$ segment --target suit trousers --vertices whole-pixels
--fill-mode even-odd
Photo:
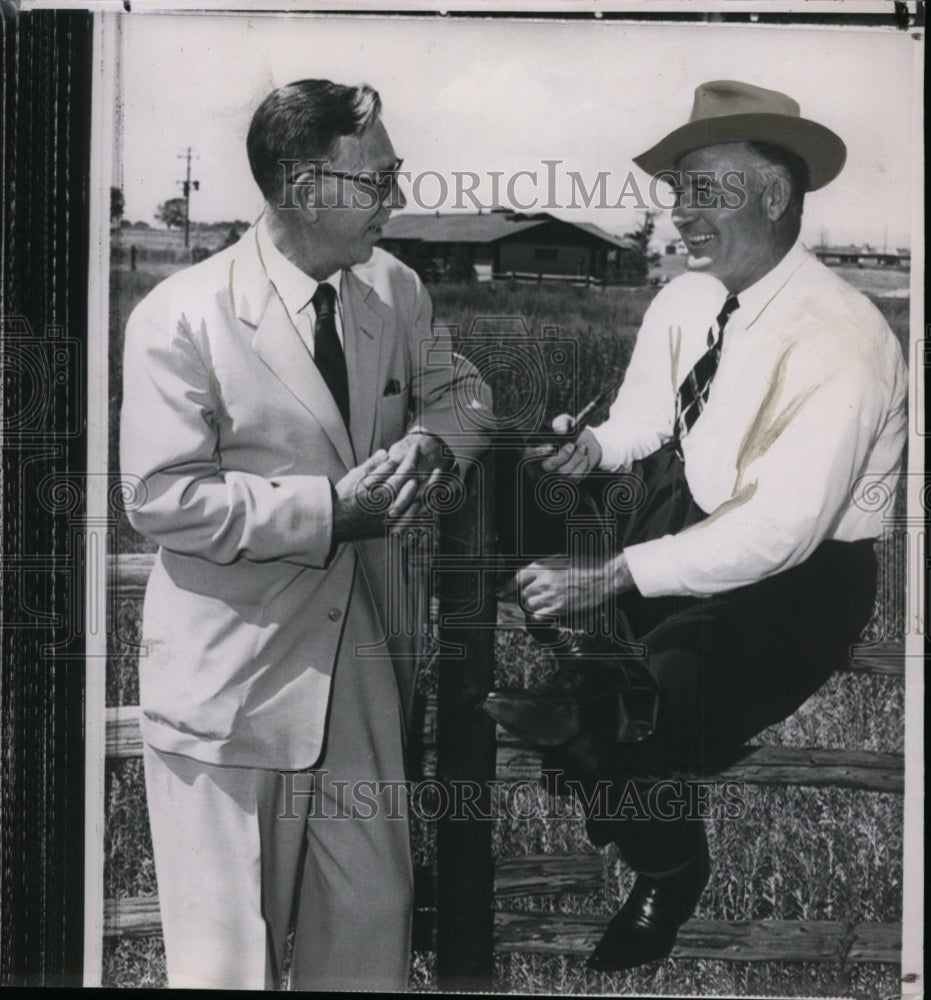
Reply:
[[[351,605],[332,685],[324,756],[311,771],[288,772],[213,765],[144,747],[145,773],[169,981],[172,987],[272,989],[282,981],[291,929],[290,978],[291,988],[394,991],[406,988],[409,968],[413,888],[400,706],[395,673],[388,657],[357,658],[355,645],[378,640],[358,631],[364,624]]]
[[[653,735],[638,744],[617,744],[608,738],[585,736],[544,756],[544,767],[562,774],[581,792],[590,840],[599,845],[614,841],[630,866],[640,873],[663,874],[676,870],[700,848],[701,836],[696,794],[686,781],[669,780],[679,772],[711,774],[739,756],[744,741],[791,714],[844,663],[872,612],[876,586],[876,566],[873,539],[854,542],[825,541],[801,564],[753,584],[710,597],[644,598],[635,591],[620,600],[615,635],[619,639],[635,638],[646,647],[646,664],[659,689],[659,714]],[[602,514],[619,548],[678,531],[706,517],[688,491],[683,464],[668,446],[633,468],[642,501],[628,514]],[[566,537],[550,513],[521,526],[536,541]],[[588,486],[587,509],[599,509],[597,476]]]

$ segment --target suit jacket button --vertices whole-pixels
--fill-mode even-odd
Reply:
[[[341,610],[337,608],[332,608],[328,613],[328,617],[331,621],[335,622],[339,620],[342,616]]]

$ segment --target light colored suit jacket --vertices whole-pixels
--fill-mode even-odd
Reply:
[[[389,447],[415,423],[445,438],[461,464],[480,453],[487,441],[463,427],[463,402],[488,393],[470,366],[452,352],[449,341],[433,335],[429,299],[415,273],[378,248],[369,263],[343,272],[341,299],[351,402],[350,432],[261,263],[254,227],[235,245],[161,283],[133,311],[126,328],[121,436],[121,472],[138,480],[138,497],[129,514],[132,525],[160,546],[146,592],[139,674],[142,736],[154,747],[216,764],[292,769],[312,766],[322,751],[331,675],[341,644],[356,640],[344,630],[350,598],[365,615],[369,635],[385,636],[390,594],[384,537],[331,548],[332,484],[380,447]],[[411,659],[395,656],[403,705],[412,691]],[[406,652],[404,635],[392,641],[392,653]]]

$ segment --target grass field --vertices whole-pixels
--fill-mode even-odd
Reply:
[[[826,919],[856,922],[895,922],[900,920],[902,820],[900,795],[828,789],[747,787],[743,789],[744,811],[740,819],[712,821],[709,834],[717,864],[697,916],[718,919]],[[547,418],[568,407],[574,398],[588,399],[624,371],[639,321],[653,293],[646,289],[589,290],[498,285],[431,287],[437,323],[457,327],[466,343],[483,342],[478,333],[497,343],[542,342],[545,328],[558,329],[557,339],[574,345],[579,362],[562,382],[549,381],[538,412]],[[668,994],[883,997],[901,993],[897,969],[891,966],[827,963],[667,961],[612,977],[586,973],[583,959],[501,954],[496,960],[496,990],[519,993]],[[838,674],[792,717],[762,734],[761,741],[778,744],[902,751],[904,698],[901,680]],[[105,895],[113,898],[156,893],[140,761],[108,763]],[[581,818],[516,820],[502,816],[493,821],[496,857],[588,849]],[[105,948],[105,986],[164,985],[164,961],[158,938],[107,940]],[[111,429],[115,443],[122,327],[132,306],[163,275],[163,266],[129,271],[124,260],[113,271],[111,328]],[[517,907],[603,914],[608,919],[632,881],[611,846],[600,851],[607,879],[604,893],[518,900]],[[496,685],[528,684],[549,661],[522,631],[500,629],[496,637]],[[109,704],[134,704],[138,698],[134,657],[113,645],[108,678]],[[496,374],[498,393],[517,411],[531,390],[520,371],[505,367]],[[904,345],[908,339],[908,300],[876,299]],[[415,989],[428,990],[435,986],[433,955],[418,952],[412,965]],[[414,828],[415,860],[423,864],[432,859],[434,836],[430,824],[420,822]],[[138,632],[138,602],[124,601],[118,610],[120,635],[131,638]],[[892,639],[896,625],[881,602],[871,625],[872,634]],[[147,546],[124,525],[120,529],[120,551],[140,551]],[[855,278],[876,294],[876,277],[853,268]],[[428,673],[421,680],[425,692],[435,679]]]

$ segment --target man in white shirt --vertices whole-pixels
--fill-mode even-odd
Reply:
[[[609,808],[587,824],[594,843],[615,842],[638,876],[628,900],[609,925],[589,964],[603,971],[624,969],[668,954],[708,880],[709,860],[701,821],[681,810],[685,787],[655,777],[701,769],[796,709],[841,664],[870,616],[875,590],[874,540],[881,532],[881,513],[857,497],[865,476],[893,490],[906,434],[906,373],[900,347],[876,307],[820,263],[798,241],[804,194],[832,181],[844,165],[846,146],[831,130],[801,117],[797,103],[782,94],[735,81],[715,81],[698,87],[690,121],[634,161],[649,173],[674,184],[673,219],[689,252],[689,271],[660,291],[645,316],[626,376],[607,420],[551,453],[538,448],[542,471],[580,478],[606,471],[640,476],[647,504],[616,522],[616,554],[567,567],[565,560],[540,560],[519,573],[521,603],[533,617],[572,615],[591,608],[619,609],[647,651],[646,667],[658,690],[658,711],[648,738],[625,734],[624,684],[606,684],[604,664],[586,676],[582,662],[531,692],[493,692],[485,707],[503,725],[534,743],[561,746],[562,761],[592,790],[600,777],[614,782],[607,803],[619,806],[631,779],[639,780],[640,801],[653,803],[650,817],[625,822],[623,809]],[[569,433],[572,419],[562,416],[553,427]]]
[[[135,309],[126,327],[120,470],[139,484],[130,522],[160,547],[145,597],[139,696],[147,795],[170,986],[261,989],[279,984],[290,938],[290,982],[298,988],[394,991],[406,987],[410,956],[412,869],[404,787],[403,727],[413,689],[413,624],[400,617],[408,606],[386,533],[416,511],[430,483],[488,446],[462,424],[470,400],[489,404],[474,372],[431,327],[431,302],[414,272],[374,246],[392,209],[405,203],[397,186],[399,161],[380,117],[380,99],[373,89],[305,79],[272,91],[255,112],[246,142],[251,168],[267,204],[263,217],[236,244],[159,284]]]

